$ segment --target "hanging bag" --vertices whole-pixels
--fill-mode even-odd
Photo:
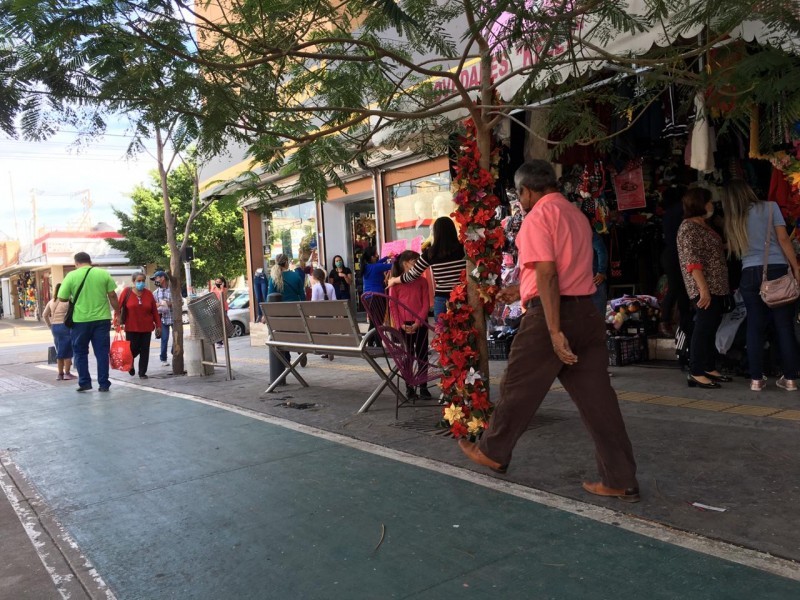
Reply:
[[[767,280],[769,247],[770,246],[773,227],[773,210],[771,205],[767,204],[769,211],[769,217],[767,233],[765,241],[762,278],[762,282],[760,288],[760,295],[765,304],[770,308],[783,306],[795,302],[800,296],[800,287],[791,270],[785,275],[773,280]]]
[[[122,337],[120,328],[116,328],[114,339],[111,345],[109,359],[111,368],[117,370],[126,372],[132,370],[134,360],[129,341]]]
[[[69,300],[69,304],[67,310],[64,321],[64,325],[68,328],[72,328],[74,326],[73,315],[75,305],[77,302],[85,283],[89,273],[94,267],[90,267],[87,271],[73,299]]]

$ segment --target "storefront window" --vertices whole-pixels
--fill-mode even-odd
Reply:
[[[311,256],[312,251],[317,249],[317,219],[316,206],[314,200],[302,203],[275,209],[269,218],[265,220],[265,230],[267,234],[267,253],[271,261],[279,254],[284,253],[292,260],[299,260],[307,261]]]
[[[394,240],[411,240],[420,237],[424,240],[428,238],[433,221],[442,216],[449,216],[458,207],[452,200],[452,195],[450,191],[450,174],[446,171],[393,185],[388,188],[390,203],[391,228]]]

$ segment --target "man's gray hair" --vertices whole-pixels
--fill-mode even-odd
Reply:
[[[515,185],[518,191],[523,186],[536,192],[542,192],[549,188],[558,188],[558,181],[555,172],[551,164],[545,160],[535,159],[525,163],[518,168],[514,176]]]

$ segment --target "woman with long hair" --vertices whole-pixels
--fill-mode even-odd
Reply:
[[[297,301],[306,301],[305,284],[305,277],[303,266],[290,270],[289,257],[282,253],[276,256],[274,265],[270,269],[268,284],[268,299],[273,294],[280,294],[282,302]],[[307,366],[307,356],[303,355],[300,364],[301,368]],[[290,353],[285,351],[284,355],[288,361]],[[285,385],[285,378],[280,385]]]
[[[710,190],[703,188],[692,188],[683,195],[684,220],[677,232],[677,249],[685,286],[689,297],[696,307],[695,324],[690,347],[690,373],[687,378],[689,387],[715,389],[720,387],[719,382],[730,382],[731,378],[721,374],[715,367],[716,351],[715,341],[717,328],[721,322],[725,298],[729,292],[728,275],[723,241],[719,234],[710,227],[707,221],[714,213]]]
[[[283,254],[278,254],[275,259],[275,263],[270,270],[268,285],[268,296],[274,293],[278,293],[282,294],[282,301],[306,301],[305,286],[305,275],[301,267],[291,270],[289,268],[289,259],[287,255]]]
[[[342,255],[335,255],[333,258],[333,266],[328,276],[328,282],[334,286],[337,299],[344,299],[349,300],[351,295],[350,291],[353,279],[352,270],[345,265]]]
[[[433,240],[430,246],[424,250],[422,254],[411,269],[400,276],[390,278],[388,282],[389,287],[402,283],[408,283],[422,276],[426,269],[430,268],[434,282],[434,318],[438,320],[439,315],[446,311],[446,304],[453,288],[460,282],[462,274],[466,267],[466,258],[463,246],[459,240],[455,225],[450,217],[444,216],[434,220],[432,231]]]
[[[42,317],[52,333],[56,352],[58,375],[56,380],[73,380],[77,378],[70,371],[72,364],[73,352],[70,331],[64,323],[69,305],[69,302],[58,302],[58,292],[62,284],[58,283],[56,287],[52,298],[43,311]]]
[[[776,382],[777,386],[788,391],[797,391],[796,381],[800,362],[797,344],[794,334],[794,303],[770,309],[762,300],[759,293],[763,277],[764,258],[766,252],[767,280],[776,279],[790,272],[800,282],[800,266],[786,228],[785,222],[777,203],[761,200],[745,181],[733,180],[724,188],[723,203],[725,215],[725,231],[729,253],[742,259],[742,273],[740,289],[747,311],[747,352],[751,381],[751,390],[759,391],[765,387],[766,381],[763,371],[763,354],[765,333],[768,325],[773,324],[780,357],[782,375]]]

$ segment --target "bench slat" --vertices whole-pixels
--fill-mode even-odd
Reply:
[[[305,315],[311,315],[319,317],[345,317],[349,318],[350,313],[349,301],[345,300],[339,300],[335,301],[311,302],[302,302],[296,303]]]
[[[268,327],[273,331],[297,332],[305,334],[306,330],[304,324],[304,320],[301,316],[291,317],[278,317],[267,315],[266,319]]]
[[[282,343],[290,344],[294,343],[305,344],[311,344],[311,341],[306,333],[301,333],[283,332],[277,331],[279,332],[273,332],[272,336],[272,340]]]
[[[347,335],[316,333],[312,335],[314,345],[315,344],[322,345],[327,345],[349,347],[358,347],[360,343],[360,339],[356,338],[351,334]]]
[[[310,331],[315,334],[321,333],[336,334],[346,334],[353,335],[353,329],[349,319],[341,318],[308,318],[305,323]]]

